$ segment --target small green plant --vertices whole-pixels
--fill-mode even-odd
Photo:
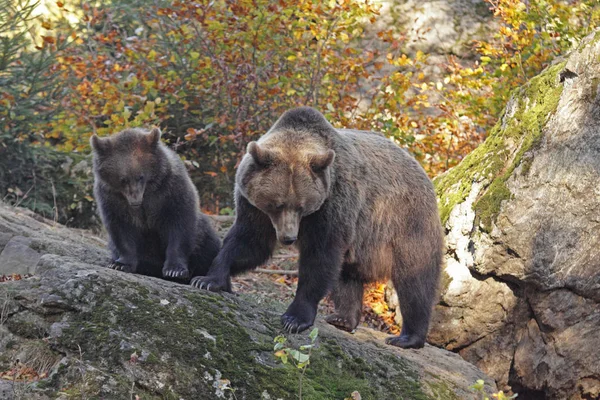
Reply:
[[[492,398],[499,400],[507,400],[516,398],[519,394],[514,394],[509,396],[502,391],[498,391],[497,393],[491,393],[491,397],[486,393],[485,388],[485,384],[484,380],[479,379],[476,383],[469,387],[472,391],[473,390],[481,396],[481,400],[489,400]]]
[[[300,400],[302,400],[302,392],[303,378],[307,368],[310,363],[310,358],[318,336],[318,328],[314,328],[309,335],[310,343],[299,347],[299,349],[294,349],[286,346],[287,338],[281,334],[274,338],[275,345],[274,346],[275,356],[281,360],[284,365],[289,363],[295,366],[302,371],[299,380],[299,389],[298,396]]]

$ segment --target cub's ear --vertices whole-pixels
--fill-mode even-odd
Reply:
[[[161,130],[156,127],[151,130],[151,131],[146,138],[148,143],[151,147],[154,147],[158,145],[160,141],[161,134]]]
[[[273,162],[273,155],[270,151],[266,149],[261,147],[257,142],[254,141],[249,143],[247,147],[247,151],[252,157],[254,161],[257,165],[263,166],[267,166]]]
[[[335,158],[335,152],[330,149],[326,153],[322,154],[313,155],[309,157],[310,164],[311,168],[314,172],[319,172],[330,166],[333,162]]]
[[[111,143],[109,138],[100,138],[95,134],[91,136],[90,141],[91,146],[94,152],[100,155],[107,153],[111,148]]]

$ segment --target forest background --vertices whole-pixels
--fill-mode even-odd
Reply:
[[[335,126],[380,131],[411,152],[432,178],[455,165],[483,141],[498,119],[511,93],[573,47],[600,22],[600,6],[596,0],[511,0],[473,1],[478,13],[489,17],[489,23],[460,49],[440,57],[430,57],[427,47],[419,46],[431,27],[396,23],[401,18],[391,2],[286,0],[189,1],[143,0],[58,1],[0,0],[0,195],[4,202],[27,207],[58,222],[77,227],[99,227],[93,196],[89,141],[90,134],[109,135],[125,128],[160,126],[165,142],[181,154],[200,193],[203,211],[216,214],[233,214],[232,193],[234,172],[248,142],[264,134],[281,113],[294,106],[309,105],[320,109]]]

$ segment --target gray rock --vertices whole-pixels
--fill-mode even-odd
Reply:
[[[0,275],[20,274],[21,275],[34,273],[41,256],[37,251],[31,249],[32,240],[21,236],[14,236],[9,240],[0,254]]]
[[[440,208],[447,232],[446,280],[430,336],[431,342],[456,351],[494,377],[501,388],[512,388],[524,398],[543,396],[549,399],[577,399],[600,398],[600,94],[600,32],[587,38],[563,61],[553,65],[514,94],[501,120],[486,141],[458,166],[436,179]]]
[[[8,370],[16,358],[49,378],[19,388],[27,399],[60,398],[62,388],[69,388],[69,398],[175,398],[195,399],[235,398],[227,387],[233,388],[237,400],[262,398],[287,399],[296,397],[301,371],[293,365],[284,365],[274,357],[273,340],[281,331],[278,312],[262,307],[253,295],[214,294],[164,280],[116,271],[94,265],[95,255],[103,252],[87,234],[42,221],[33,221],[19,210],[0,205],[0,228],[6,220],[20,221],[10,227],[16,235],[28,233],[44,252],[34,277],[0,284],[0,297],[6,304],[0,325],[0,346],[0,371]],[[422,350],[402,350],[384,344],[385,334],[361,327],[354,335],[342,332],[318,319],[319,337],[303,382],[305,398],[347,398],[355,390],[364,398],[445,399],[474,398],[469,386],[483,378],[489,393],[495,389],[493,382],[474,366],[451,352],[428,345]],[[308,343],[308,332],[298,335],[288,335],[287,347],[295,348]]]
[[[9,241],[14,235],[13,235],[9,233],[0,232],[0,253],[1,253],[6,245]]]

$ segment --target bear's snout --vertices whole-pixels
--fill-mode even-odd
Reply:
[[[276,215],[270,217],[276,230],[278,240],[285,245],[290,245],[297,241],[300,219],[301,219],[300,215],[297,211],[285,209]]]

